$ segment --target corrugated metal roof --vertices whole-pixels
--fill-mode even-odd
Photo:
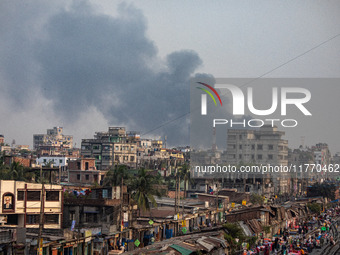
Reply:
[[[253,234],[253,233],[248,226],[249,225],[247,225],[240,221],[239,223],[238,221],[239,224],[246,236],[252,236]]]
[[[221,245],[225,248],[227,248],[226,241],[222,239],[215,237],[209,237],[209,239],[212,239],[220,242]]]
[[[213,249],[214,249],[214,246],[206,242],[205,243],[205,238],[202,237],[198,239],[197,242],[198,243],[203,246],[203,247],[207,249],[208,253],[209,252]]]
[[[193,253],[192,251],[185,248],[181,246],[174,244],[170,246],[168,246],[176,250],[182,254],[183,255],[189,255]]]

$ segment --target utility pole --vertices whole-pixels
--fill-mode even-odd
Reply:
[[[44,253],[42,252],[43,246],[43,241],[42,237],[43,227],[43,215],[44,205],[43,207],[44,199],[44,191],[45,193],[43,180],[42,173],[42,165],[40,165],[40,181],[42,185],[42,188],[40,198],[40,210],[39,227],[38,243],[37,246],[38,246],[37,253],[38,255],[42,255]]]
[[[121,194],[120,193],[121,197],[121,201],[120,214],[120,226],[121,236],[122,238],[123,224],[122,226],[123,218],[123,199],[124,201],[123,192],[123,177],[122,175],[121,182],[121,192],[120,190]]]
[[[177,196],[178,194],[177,203],[177,212],[179,212],[180,200],[180,175],[178,172],[178,189]]]
[[[215,218],[216,220],[215,221],[217,226],[218,215],[219,213],[218,208],[219,210],[218,197],[218,184],[216,184],[216,210],[217,218]]]
[[[84,205],[80,206],[82,207],[79,206],[78,213],[78,226],[77,243],[77,255],[80,255],[81,253],[82,248],[80,244],[80,240],[81,228],[81,218],[83,214],[84,210]],[[80,209],[81,207],[81,211]]]
[[[178,182],[177,184],[178,177],[177,168],[175,168],[175,213],[177,216],[177,196]]]
[[[59,163],[59,170],[58,168],[59,172],[58,170],[59,178],[59,184],[61,184],[61,167]]]

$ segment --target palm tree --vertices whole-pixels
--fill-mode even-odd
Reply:
[[[127,171],[127,166],[125,165],[116,165],[115,167],[110,169],[107,173],[105,177],[103,182],[103,186],[111,186],[113,187],[122,185],[122,179],[125,180],[124,182],[128,183],[130,176],[128,172]]]
[[[13,161],[10,167],[9,178],[13,180],[22,181],[24,180],[24,168],[19,162]]]
[[[155,200],[155,196],[161,197],[161,192],[154,186],[161,184],[161,179],[156,176],[150,174],[147,170],[142,168],[138,172],[137,176],[132,180],[131,184],[132,196],[133,200],[138,204],[139,209],[143,211],[150,210],[150,203],[155,206],[157,205]]]
[[[190,166],[187,164],[183,164],[185,165],[181,166],[180,171],[180,177],[184,182],[184,198],[188,197],[187,196],[187,189],[188,181],[191,180],[190,175]]]

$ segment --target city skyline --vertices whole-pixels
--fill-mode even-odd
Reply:
[[[339,55],[338,30],[340,20],[338,16],[339,4],[334,1],[320,5],[316,2],[288,1],[284,3],[259,1],[255,4],[250,1],[240,3],[235,1],[207,4],[202,1],[193,6],[190,2],[166,2],[159,4],[153,1],[131,1],[127,3],[106,1],[85,1],[78,4],[66,0],[55,3],[47,3],[43,1],[28,1],[25,9],[18,8],[19,2],[13,1],[2,4],[0,20],[3,36],[0,42],[3,69],[0,74],[0,113],[6,118],[0,123],[1,131],[10,143],[14,138],[18,144],[32,144],[32,134],[39,133],[52,126],[63,126],[66,133],[74,134],[78,146],[82,138],[91,138],[95,131],[104,130],[109,126],[125,126],[130,130],[139,130],[155,138],[167,136],[169,145],[189,145],[189,117],[183,115],[189,111],[189,80],[190,76],[207,77],[258,77],[265,74],[265,77],[338,77],[340,67],[337,60]],[[324,132],[318,142],[333,141],[330,132]],[[334,107],[331,115],[336,116],[336,108],[330,100],[324,103]],[[289,134],[290,139],[296,141],[301,139],[293,134]],[[312,135],[305,135],[305,144],[309,144],[308,139]],[[339,91],[335,90],[329,97],[334,97]],[[324,92],[321,86],[315,93]],[[331,151],[340,151],[337,147]]]

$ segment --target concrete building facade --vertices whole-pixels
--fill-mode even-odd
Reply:
[[[1,200],[0,211],[1,217],[5,217],[6,221],[3,227],[23,227],[29,229],[39,229],[40,213],[41,208],[43,208],[44,229],[61,229],[62,223],[62,218],[63,192],[62,186],[58,185],[47,184],[42,187],[42,184],[32,183],[28,183],[20,181],[8,180],[0,180],[0,194]],[[43,200],[41,197],[43,191]]]
[[[258,130],[236,129],[228,129],[227,154],[227,160],[229,164],[252,163],[278,165],[288,165],[288,141],[282,138],[285,133],[277,130],[277,127],[263,126]]]
[[[116,164],[124,164],[130,166],[135,166],[137,158],[137,143],[140,137],[138,133],[134,132],[129,132],[127,133],[124,127],[109,127],[108,132],[97,132],[94,137],[94,139],[83,139],[81,146],[81,155],[85,158],[95,158],[95,164],[96,168],[102,170],[106,170]]]
[[[34,134],[33,137],[33,146],[35,150],[45,148],[57,148],[72,149],[73,147],[73,136],[69,135],[64,135],[63,132],[63,128],[61,127],[53,127],[53,129],[47,129],[47,134]]]

